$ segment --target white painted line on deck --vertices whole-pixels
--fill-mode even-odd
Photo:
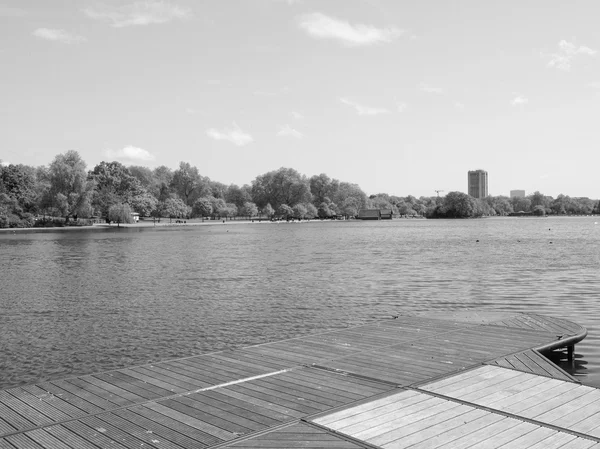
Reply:
[[[241,379],[221,384],[203,388],[190,392],[184,394],[186,395],[208,391],[229,386],[246,382],[259,379],[276,375],[291,371],[295,368],[289,368],[282,370],[278,371],[259,375]]]

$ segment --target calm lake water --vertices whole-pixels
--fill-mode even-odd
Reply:
[[[225,224],[202,226],[98,230],[42,233],[0,233],[0,388],[259,343],[356,325],[397,314],[470,309],[528,312],[564,317],[587,327],[589,336],[576,347],[575,373],[584,384],[600,386],[600,217],[568,218],[497,218],[474,220],[401,220],[374,222],[340,222]]]

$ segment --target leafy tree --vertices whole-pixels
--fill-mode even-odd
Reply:
[[[293,216],[294,212],[292,208],[286,204],[282,204],[277,208],[277,213],[280,217],[284,219],[288,219],[289,217]]]
[[[257,206],[262,208],[268,204],[270,204],[277,209],[281,205],[294,205],[298,203],[309,201],[311,197],[308,179],[293,169],[283,167],[279,169],[259,176],[252,182],[252,197]]]
[[[224,199],[220,198],[211,197],[211,202],[213,209],[213,216],[216,217],[221,217],[225,211],[227,207],[227,205]]]
[[[310,191],[313,197],[313,204],[318,205],[325,201],[326,197],[330,199],[334,197],[338,191],[340,183],[338,180],[329,178],[324,172],[323,174],[312,176],[309,181]]]
[[[252,200],[250,188],[249,186],[245,186],[241,188],[234,184],[229,185],[224,194],[224,198],[227,203],[234,203],[238,208],[242,208],[246,202],[251,202]]]
[[[150,191],[159,201],[163,201],[170,197],[171,197],[171,187],[173,179],[173,171],[169,168],[165,166],[159,166],[153,170],[153,186]]]
[[[197,199],[194,203],[192,210],[193,215],[195,216],[208,217],[212,215],[213,211],[213,207],[212,203],[215,198],[207,197],[202,197]]]
[[[545,213],[545,207],[541,204],[539,204],[533,207],[533,214],[537,216],[543,216],[547,213]]]
[[[437,205],[431,214],[431,218],[466,218],[478,216],[481,216],[482,212],[481,208],[478,204],[476,199],[462,192],[450,192],[444,197],[442,206]]]
[[[306,210],[305,218],[310,218],[310,219],[318,217],[318,211],[314,204],[310,203],[304,203]]]
[[[120,223],[132,223],[133,219],[131,213],[132,213],[131,209],[129,205],[125,203],[115,203],[110,206],[108,210],[108,219],[112,222],[116,222],[120,228]]]
[[[193,167],[188,163],[184,162],[180,162],[179,169],[175,170],[171,183],[171,185],[180,198],[183,199],[186,205],[192,205],[194,201],[199,195],[203,180],[198,171],[197,167]]]
[[[248,201],[246,201],[240,211],[240,215],[247,216],[249,219],[258,215],[258,208],[255,203]]]
[[[130,173],[129,169],[119,162],[114,161],[112,162],[102,162],[95,166],[93,170],[89,172],[88,176],[89,180],[94,182],[95,186],[94,193],[92,199],[92,205],[100,215],[107,216],[109,209],[112,204],[127,203],[139,213],[143,215],[149,215],[156,206],[157,201],[153,201],[147,191],[142,186],[139,180]]]
[[[207,186],[208,190],[209,188],[209,193],[216,198],[224,199],[227,203],[226,197],[226,193],[228,189],[228,187],[224,184],[219,182],[213,181],[208,181]]]
[[[57,155],[49,167],[48,171],[50,186],[49,194],[55,206],[66,219],[68,221],[70,215],[74,215],[84,213],[89,210],[89,201],[94,185],[93,181],[88,181],[85,169],[86,165],[77,151],[71,150],[63,154]]]
[[[182,218],[187,216],[191,212],[191,208],[188,207],[181,199],[177,198],[168,198],[159,204],[159,210],[161,211],[161,215],[169,217],[170,219],[175,218]]]
[[[299,203],[295,205],[292,209],[293,209],[293,214],[291,215],[295,218],[300,219],[305,218],[307,213],[307,209],[304,205]]]
[[[367,196],[358,185],[345,182],[340,182],[337,190],[332,199],[334,203],[341,206],[342,210],[347,209],[351,212],[356,208],[356,213],[349,213],[346,215],[350,215],[354,216],[357,215],[359,210],[366,207]]]
[[[132,197],[130,201],[131,207],[142,216],[148,217],[153,216],[158,206],[159,201],[151,193],[144,191]]]
[[[332,203],[328,203],[324,201],[320,204],[319,204],[317,212],[319,218],[328,218],[334,215],[336,215],[335,214],[334,210],[330,207]]]
[[[22,165],[15,165],[11,164],[6,166],[0,166],[0,191],[15,199],[24,211],[32,211],[35,207],[36,194],[35,187],[36,182],[35,175],[35,168]]]
[[[355,197],[349,197],[345,199],[340,208],[340,212],[347,218],[349,217],[353,217],[357,216],[361,207],[360,203]]]
[[[272,218],[275,212],[275,211],[269,202],[262,208],[261,213],[270,219]]]
[[[220,215],[227,218],[235,217],[238,213],[238,209],[236,205],[232,203],[226,203],[224,208],[220,209]]]

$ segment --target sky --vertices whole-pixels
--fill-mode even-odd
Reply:
[[[438,191],[467,191],[467,171],[481,169],[488,171],[490,195],[509,195],[510,190],[600,199],[600,26],[599,1],[522,1],[236,0],[104,0],[0,0],[0,158],[6,163],[46,166],[60,153],[76,149],[91,169],[102,160],[153,168],[162,165],[175,169],[182,160],[196,166],[202,175],[225,184],[248,185],[258,176],[281,167],[292,168],[309,177],[323,173],[340,181],[358,184],[367,194],[434,196]]]

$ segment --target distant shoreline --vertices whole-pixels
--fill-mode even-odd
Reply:
[[[166,219],[156,223],[144,220],[136,223],[118,224],[114,223],[110,224],[104,223],[97,223],[90,226],[74,226],[52,227],[3,228],[0,228],[0,233],[32,233],[64,231],[66,232],[77,231],[102,231],[115,230],[123,228],[127,229],[144,228],[155,228],[174,227],[172,228],[191,226],[203,226],[249,224],[275,224],[284,223],[288,224],[295,223],[308,223],[313,222],[336,221],[334,220],[324,220],[316,219],[312,220],[276,221],[272,221],[267,219],[261,220],[206,220],[202,221],[186,220],[182,223],[170,222]]]

